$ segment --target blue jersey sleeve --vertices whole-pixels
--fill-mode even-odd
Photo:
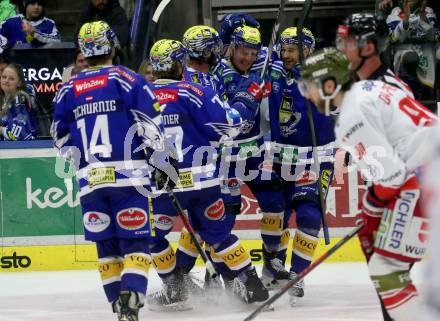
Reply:
[[[68,105],[67,99],[66,99],[68,91],[72,86],[71,84],[67,83],[60,89],[54,98],[53,105],[53,122],[51,128],[51,135],[54,141],[54,147],[60,151],[64,148],[72,145],[72,139],[71,134],[69,128],[69,124],[65,110]]]

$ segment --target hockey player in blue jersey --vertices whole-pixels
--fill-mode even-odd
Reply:
[[[212,249],[211,256],[227,266],[236,285],[237,293],[247,303],[266,300],[269,294],[259,279],[247,253],[236,236],[231,233],[235,216],[228,213],[222,198],[217,169],[217,149],[214,144],[229,141],[243,130],[244,120],[253,120],[260,100],[248,92],[249,87],[255,86],[254,82],[244,83],[237,91],[237,95],[231,98],[228,104],[222,101],[212,88],[181,80],[183,69],[184,49],[181,43],[175,40],[163,39],[154,44],[150,53],[150,57],[155,75],[157,79],[154,83],[154,92],[160,103],[167,144],[171,146],[178,158],[179,176],[175,191],[176,196],[187,211],[193,228]],[[184,309],[187,297],[184,279],[189,270],[185,263],[175,259],[173,251],[165,237],[171,229],[177,214],[165,193],[153,199],[153,207],[156,235],[151,247],[151,253],[157,270],[164,283],[164,294],[151,298],[152,309],[156,306]]]
[[[5,49],[10,47],[17,43],[28,43],[34,46],[40,46],[48,43],[60,41],[60,35],[54,21],[44,16],[42,2],[37,0],[27,0],[25,3],[25,16],[20,14],[9,18],[0,24],[0,53]]]
[[[186,50],[186,59],[183,74],[183,80],[194,82],[206,87],[213,89],[222,100],[226,99],[224,85],[222,79],[217,77],[213,72],[213,68],[220,63],[220,55],[222,51],[222,43],[218,33],[214,28],[203,25],[196,25],[186,30],[183,36],[182,43]],[[199,254],[185,228],[182,228],[181,234],[179,240],[178,249],[176,253],[177,261],[184,265],[187,271],[194,265]],[[223,276],[228,275],[233,275],[226,265],[222,264],[221,260],[217,260],[216,264],[218,269]],[[212,282],[209,273],[205,273],[205,289],[218,286],[218,283]],[[225,287],[231,287],[233,280],[224,277]],[[198,292],[199,288],[195,288],[192,283],[188,282],[191,293]],[[205,244],[205,250],[209,257],[210,253],[209,246]],[[230,213],[237,209],[228,208],[225,213]],[[225,201],[225,207],[229,207],[229,203]]]
[[[263,152],[264,148],[263,139],[264,132],[261,127],[262,115],[260,105],[255,122],[248,122],[245,132],[236,137],[232,146],[222,150],[222,175],[229,180],[224,184],[229,188],[230,194],[229,203],[241,204],[240,184],[245,181],[258,201],[263,216],[260,222],[260,227],[263,244],[263,282],[268,289],[277,289],[289,279],[289,273],[285,269],[283,263],[277,258],[277,254],[280,249],[283,231],[284,203],[281,187],[281,181],[275,172],[266,166]],[[227,97],[233,97],[240,83],[250,78],[255,78],[263,92],[263,96],[268,94],[270,90],[270,83],[261,81],[258,76],[264,61],[264,57],[261,53],[261,37],[258,29],[244,25],[235,29],[232,34],[229,49],[230,55],[228,60],[223,60],[221,65],[216,68],[216,72],[224,80]]]
[[[120,321],[138,321],[138,310],[143,306],[148,281],[147,276],[150,259],[149,251],[150,219],[147,199],[138,192],[150,184],[146,151],[160,161],[160,155],[166,160],[159,104],[144,78],[121,66],[113,66],[112,62],[117,44],[116,36],[105,21],[99,21],[84,24],[81,29],[78,38],[80,48],[90,67],[76,75],[59,90],[54,100],[54,116],[52,131],[55,147],[60,149],[61,155],[70,156],[77,168],[76,177],[79,187],[80,202],[82,207],[85,238],[96,243],[98,255],[98,263],[105,293]],[[168,163],[164,163],[162,168],[165,172]]]
[[[183,80],[201,84],[201,85],[211,87],[222,99],[224,92],[224,85],[221,78],[220,80],[213,72],[213,68],[220,62],[220,56],[222,49],[222,43],[218,33],[214,28],[203,25],[196,25],[186,30],[183,36],[182,43],[187,51],[187,55],[183,73]]]
[[[317,127],[316,134],[320,164],[319,174],[313,163],[311,130],[308,119],[306,101],[299,91],[297,83],[300,73],[298,37],[296,26],[285,29],[281,34],[279,42],[280,46],[281,61],[276,61],[271,64],[270,76],[272,85],[272,90],[269,97],[269,109],[271,133],[271,139],[275,144],[274,162],[276,171],[283,180],[283,192],[285,200],[284,231],[285,238],[278,256],[284,262],[289,239],[288,222],[293,210],[295,210],[297,229],[293,239],[293,247],[290,272],[292,279],[310,265],[317,245],[321,222],[321,211],[317,180],[320,179],[326,196],[331,180],[333,169],[332,163],[334,135],[332,118],[318,112],[315,106],[311,105],[314,123]],[[309,29],[303,28],[303,50],[304,56],[308,56],[313,50],[315,46],[315,38]],[[301,280],[289,290],[293,304],[296,298],[304,295],[303,284]]]

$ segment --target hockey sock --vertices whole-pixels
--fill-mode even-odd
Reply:
[[[161,278],[165,278],[171,274],[174,270],[176,266],[176,257],[174,251],[167,240],[163,239],[158,242],[152,247],[150,249],[151,254],[153,262],[157,272]]]
[[[123,267],[123,259],[120,253],[118,240],[115,238],[107,240],[97,241],[96,244],[98,256],[98,267],[101,277],[103,285],[104,291],[109,302],[115,301],[119,296],[121,281],[121,274]]]
[[[409,270],[409,263],[400,261],[374,253],[369,262],[369,266],[370,276],[375,285],[377,291],[380,296],[385,307],[392,319],[396,321],[402,321],[417,320],[419,316],[420,305],[417,290],[412,281]]]
[[[151,262],[151,258],[149,254],[148,243],[148,239],[120,239],[120,247],[121,251],[124,255],[124,266],[121,275],[121,290],[127,290],[140,293],[144,295],[146,294],[148,279],[148,272]]]
[[[98,267],[105,293],[109,302],[113,302],[118,298],[120,290],[121,280],[121,273],[123,269],[123,261],[122,257],[107,257],[103,258],[98,258]]]
[[[222,242],[215,247],[215,252],[216,256],[221,258],[225,265],[236,275],[251,268],[251,261],[248,253],[239,240],[236,235],[230,234],[227,239]]]
[[[265,247],[267,251],[272,252],[278,252],[279,248],[280,248],[281,236],[283,232],[283,220],[284,212],[272,213],[264,212],[261,220],[260,221],[260,229],[263,242]]]
[[[290,240],[290,233],[289,229],[285,229],[282,234],[281,237],[281,241],[280,248],[277,254],[277,258],[280,259],[284,266],[286,259],[286,255]]]
[[[305,233],[298,229],[297,230],[293,239],[293,243],[291,263],[291,270],[297,273],[300,273],[310,265],[313,259],[313,256],[315,252],[319,238]]]
[[[199,253],[196,246],[193,242],[190,235],[186,229],[182,227],[182,229],[178,243],[178,248],[176,252],[176,262],[177,267],[181,268],[187,272],[189,272],[194,266]],[[202,246],[204,242],[197,236]]]

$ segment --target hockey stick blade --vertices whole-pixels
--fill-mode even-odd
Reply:
[[[152,18],[152,22],[153,20],[156,24],[158,22],[160,17],[168,4],[172,1],[170,0],[162,0],[157,7]]]
[[[301,280],[313,270],[340,248],[344,245],[363,228],[363,224],[356,227],[346,235],[332,247],[328,251],[323,254],[315,261],[308,266],[305,270],[300,273],[293,279],[288,282],[276,293],[266,301],[263,303],[246,318],[242,321],[249,321],[254,320],[257,315],[260,314],[265,307],[270,305],[278,299],[294,285]]]
[[[171,189],[167,187],[167,192],[170,199],[173,205],[182,221],[198,251],[206,265],[206,268],[210,275],[214,279],[218,279],[218,274],[214,266],[203,249],[195,234],[194,230],[191,225],[185,213],[185,211]]]

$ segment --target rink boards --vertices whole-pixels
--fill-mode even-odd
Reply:
[[[82,234],[82,218],[74,180],[63,172],[68,172],[67,167],[56,175],[55,170],[56,159],[54,150],[49,147],[52,142],[35,142],[24,145],[16,141],[13,149],[0,146],[0,190],[1,194],[0,221],[0,272],[14,271],[88,269],[96,267],[96,251],[93,244],[85,241]],[[327,203],[327,215],[332,243],[336,242],[354,226],[358,200],[362,193],[362,188],[359,184],[357,172],[351,168],[342,173],[338,173],[329,192]],[[261,216],[257,203],[245,186],[242,190],[243,196],[243,213],[237,217],[234,233],[239,236],[250,253],[252,260],[257,263],[261,261],[261,243],[258,229]],[[354,239],[328,260],[342,262],[350,262],[363,260],[357,239]],[[170,235],[170,240],[176,242],[181,226],[179,220]],[[315,257],[328,248],[321,239]],[[293,236],[295,227],[293,214],[290,226]]]

